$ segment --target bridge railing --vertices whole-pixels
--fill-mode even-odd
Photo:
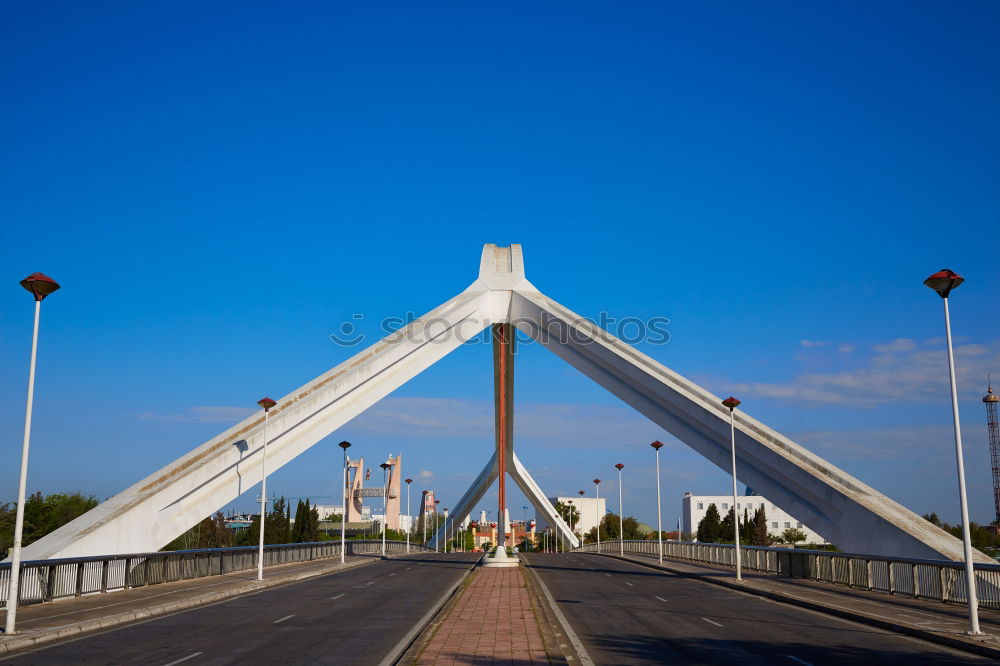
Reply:
[[[741,546],[741,567],[748,571],[827,582],[865,590],[958,603],[967,603],[967,588],[963,562],[889,557],[838,552],[747,546]],[[735,567],[735,547],[731,544],[664,542],[664,557]],[[976,564],[976,588],[980,605],[1000,609],[1000,564]],[[658,542],[651,540],[625,541],[623,545],[625,554],[653,558],[658,557]],[[601,552],[617,555],[622,549],[619,541],[602,541]],[[597,552],[597,544],[585,544],[573,552]]]
[[[181,580],[232,573],[256,568],[258,547],[251,546],[73,558],[27,561],[20,563],[19,604],[31,604]],[[264,566],[340,557],[341,541],[272,545],[264,547]],[[381,553],[382,540],[347,540],[345,555],[372,555]],[[0,609],[6,606],[12,564],[0,562]],[[406,541],[386,541],[386,553],[406,553]],[[411,541],[410,552],[433,552],[432,548]]]

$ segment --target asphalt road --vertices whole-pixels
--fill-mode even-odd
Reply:
[[[480,556],[473,554],[410,555],[230,599],[211,605],[89,636],[31,652],[16,654],[0,662],[22,665],[43,664],[107,665],[140,664],[145,666],[247,664],[378,664],[382,659]]]
[[[979,664],[994,661],[889,632],[695,580],[596,555],[564,555],[527,554],[526,561],[541,578],[596,664],[784,664],[793,665],[856,664]]]

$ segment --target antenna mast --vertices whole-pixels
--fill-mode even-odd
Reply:
[[[998,404],[1000,404],[1000,396],[993,392],[990,380],[988,375],[988,388],[987,393],[982,400],[986,405],[988,437],[991,456],[996,519],[993,526],[995,531],[1000,533],[1000,424],[998,424]]]

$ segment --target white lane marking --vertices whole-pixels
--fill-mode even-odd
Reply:
[[[365,586],[369,586],[373,584],[374,584],[375,581],[371,581],[367,583],[366,582]]]
[[[396,575],[395,573],[391,573],[387,575],[390,577]]]
[[[667,600],[661,597],[657,596],[655,598],[661,601],[666,603],[667,601]]]
[[[343,593],[339,594],[339,595],[332,597],[328,598],[331,600],[336,600],[346,595]]]
[[[605,573],[604,575],[609,576],[610,578],[611,574]]]
[[[286,616],[277,620],[273,622],[273,624],[277,624],[296,616],[293,614],[290,615]]]
[[[710,619],[704,617],[700,619],[702,619],[705,621],[718,627],[723,627],[723,625],[716,622]]]
[[[167,663],[162,666],[173,666],[180,663],[184,662],[203,654],[202,652],[197,652],[177,660]]]
[[[787,658],[805,666],[812,666],[812,664],[794,656],[790,655],[786,655]]]

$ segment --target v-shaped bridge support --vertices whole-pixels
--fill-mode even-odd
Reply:
[[[729,431],[728,412],[712,394],[546,297],[526,280],[520,246],[484,246],[478,279],[467,289],[423,317],[368,348],[278,401],[269,418],[268,471],[273,472],[492,324],[512,324],[723,469],[728,469]],[[154,551],[247,490],[246,483],[260,479],[263,413],[250,417],[23,550],[24,560]],[[739,478],[844,550],[875,555],[963,559],[961,542],[867,485],[742,412],[736,412],[736,453]],[[509,446],[503,455],[492,459],[452,514],[463,520],[503,467],[539,511],[576,543]],[[977,551],[979,561],[993,561]]]

